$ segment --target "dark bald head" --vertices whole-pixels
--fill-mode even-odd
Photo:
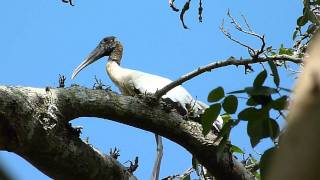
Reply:
[[[98,45],[90,54],[74,71],[71,78],[73,79],[80,71],[89,65],[101,58],[105,56],[109,56],[109,61],[116,61],[119,65],[122,57],[123,48],[121,44],[117,39],[117,38],[113,36],[109,36],[102,39]]]

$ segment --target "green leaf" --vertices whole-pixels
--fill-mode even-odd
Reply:
[[[227,96],[224,100],[222,104],[222,106],[225,111],[226,112],[230,114],[234,114],[236,112],[238,105],[238,101],[237,97],[233,95],[228,95],[230,96]]]
[[[260,86],[262,87],[246,87],[245,89],[246,93],[250,95],[251,96],[255,96],[262,95],[266,96],[271,95],[279,92],[278,91],[277,89],[265,86]]]
[[[224,137],[222,138],[227,138],[228,140],[230,133],[231,129],[235,126],[241,121],[238,120],[230,120],[224,124],[222,128],[218,134],[216,139],[218,140],[219,138]]]
[[[304,16],[299,17],[297,20],[297,25],[299,26],[303,26],[308,22],[308,18],[307,17],[303,15]]]
[[[243,150],[237,146],[233,145],[232,144],[230,149],[232,153],[234,153],[245,154]]]
[[[254,147],[259,143],[261,139],[269,137],[274,140],[278,135],[279,133],[279,127],[276,121],[275,120],[268,117],[263,117],[263,116],[258,119],[248,121],[247,130],[247,132],[250,138],[250,140],[252,147]]]
[[[273,119],[270,118],[269,121],[269,137],[273,140],[274,140],[278,137],[280,130],[278,123]]]
[[[190,180],[191,178],[189,173],[188,175],[183,178],[183,180]]]
[[[268,172],[271,167],[272,159],[276,150],[276,148],[274,147],[271,148],[265,151],[263,155],[261,157],[259,165],[260,169],[260,171],[261,175],[260,173],[262,179],[266,179],[266,176]]]
[[[265,86],[262,86],[258,87],[246,87],[242,90],[233,91],[228,93],[229,94],[235,94],[246,93],[251,96],[255,96],[262,95],[266,96],[271,95],[279,92],[278,91],[277,89]],[[284,88],[279,88],[282,89]]]
[[[209,93],[208,98],[208,102],[214,102],[218,101],[224,97],[224,89],[221,87],[217,87],[219,88],[214,89]]]
[[[299,31],[297,30],[295,30],[292,36],[292,39],[295,40]]]
[[[260,173],[256,171],[254,172],[253,173],[253,174],[256,180],[260,180],[261,178]]]
[[[246,105],[249,106],[256,106],[260,104],[258,103],[257,103],[253,97],[251,97],[247,100]]]
[[[261,87],[266,79],[267,77],[267,72],[268,71],[264,70],[258,74],[255,79],[253,83],[253,87]]]
[[[282,55],[282,54],[289,55],[293,55],[294,51],[292,48],[285,48],[283,45],[282,43],[279,49],[279,54]]]
[[[276,65],[275,66],[274,62],[270,61],[268,61],[268,63],[272,72],[273,79],[276,86],[279,87],[280,81],[280,79]]]
[[[200,174],[199,163],[197,159],[193,156],[192,157],[192,165],[193,169],[195,169],[197,175],[199,176]]]
[[[276,110],[280,110],[278,111],[283,110],[286,108],[287,104],[288,96],[283,96],[279,98],[273,101],[272,100],[271,108],[275,109]]]
[[[255,120],[259,118],[260,116],[260,111],[257,109],[253,107],[248,107],[250,108],[247,108],[241,111],[238,115],[238,119],[247,121],[251,120]]]
[[[251,96],[257,104],[259,104],[263,106],[264,106],[271,102],[272,100],[272,99],[271,95],[254,95],[256,96]]]
[[[210,131],[212,127],[213,122],[217,119],[218,115],[220,114],[221,108],[221,104],[217,103],[210,106],[210,107],[206,109],[202,117],[202,126],[203,130],[202,131],[203,135],[207,135]]]
[[[221,115],[222,120],[223,118],[223,124],[227,123],[231,118],[232,117],[228,114],[223,114],[224,115]]]
[[[315,15],[310,9],[308,9],[307,14],[306,13],[308,20],[310,20],[313,24],[317,24],[318,26],[319,23],[316,16]]]
[[[266,122],[266,120],[260,119],[254,119],[256,120],[252,120],[248,121],[247,130],[247,132],[250,138],[251,145],[253,148],[259,143],[261,139],[268,137],[268,133],[269,134],[265,129],[265,125],[267,127],[267,131],[269,126],[269,125],[263,122]]]
[[[246,104],[249,106],[266,105],[272,101],[272,99],[271,95],[255,95],[253,96],[252,96],[248,99]]]

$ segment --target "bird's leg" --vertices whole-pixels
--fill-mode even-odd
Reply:
[[[163,152],[162,137],[159,135],[155,134],[155,136],[157,147],[157,154],[155,163],[153,169],[152,173],[151,180],[157,180],[159,179],[159,175],[161,163],[162,158],[163,154]]]

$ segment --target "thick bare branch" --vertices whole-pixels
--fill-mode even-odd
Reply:
[[[145,99],[141,99],[134,97],[122,96],[110,91],[102,90],[95,90],[79,87],[48,89],[50,90],[21,87],[0,87],[0,149],[8,150],[16,153],[23,157],[44,173],[55,179],[113,179],[124,179],[126,174],[123,167],[112,158],[102,155],[91,147],[79,139],[74,130],[66,125],[68,121],[80,117],[98,117],[115,121],[153,132],[162,136],[166,137],[182,146],[190,152],[215,176],[219,179],[251,179],[250,174],[239,161],[233,158],[232,154],[227,152],[222,155],[222,159],[218,160],[216,156],[217,148],[214,134],[210,133],[205,137],[202,134],[202,129],[199,123],[192,121],[187,121],[177,113],[175,111],[169,112],[165,110],[165,105],[161,103],[153,105],[147,104]],[[119,175],[117,178],[115,175],[107,178],[101,178],[100,174],[104,175],[108,173],[112,174],[115,173]],[[68,166],[76,164],[78,168]],[[91,178],[98,175],[99,178]],[[114,165],[108,165],[109,162]]]
[[[0,150],[4,150],[13,152],[22,157],[48,176],[54,179],[114,179],[114,180],[131,178],[136,179],[131,174],[127,172],[125,167],[120,164],[117,160],[101,153],[79,138],[79,131],[73,128],[69,125],[65,115],[60,112],[57,101],[57,94],[48,88],[38,89],[34,88],[10,87],[0,86]]]
[[[202,67],[197,68],[197,69],[182,76],[178,79],[172,82],[156,92],[155,95],[156,98],[160,98],[169,91],[175,87],[180,85],[185,82],[205,72],[208,72],[214,69],[232,65],[239,66],[247,66],[251,64],[253,64],[271,61],[287,61],[295,63],[301,63],[303,62],[301,58],[293,57],[295,56],[281,55],[276,55],[278,56],[266,57],[261,57],[246,59],[239,59],[231,58],[227,60],[223,60],[214,62]]]

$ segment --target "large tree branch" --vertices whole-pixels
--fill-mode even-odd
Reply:
[[[124,179],[130,176],[125,170],[125,168],[112,158],[103,155],[79,139],[76,133],[67,125],[70,120],[80,117],[98,117],[115,121],[153,132],[162,136],[166,137],[182,146],[194,155],[213,175],[219,179],[251,179],[250,173],[229,152],[225,152],[219,161],[216,156],[217,146],[214,141],[215,135],[211,133],[204,137],[202,134],[201,124],[183,119],[179,114],[174,111],[168,111],[164,104],[160,103],[151,105],[144,99],[134,97],[122,96],[110,91],[100,90],[93,90],[81,87],[77,87],[53,89],[48,90],[23,87],[3,87],[0,87],[0,149],[11,151],[20,155],[30,162],[36,167],[51,177],[58,179],[74,179],[75,177],[79,179],[105,179],[100,177],[108,177],[108,179]]]
[[[277,56],[265,57],[266,58],[261,57],[246,59],[239,59],[231,58],[227,60],[216,61],[216,62],[208,64],[208,65],[197,68],[197,69],[182,76],[178,79],[172,82],[156,92],[155,97],[159,99],[160,98],[169,91],[175,87],[180,85],[185,82],[203,73],[211,71],[211,70],[219,68],[233,65],[236,66],[247,66],[251,64],[253,64],[271,61],[286,61],[296,63],[301,63],[303,62],[301,58],[293,57],[295,56],[281,55],[275,55]]]
[[[56,93],[42,89],[15,87],[6,87],[0,86],[0,149],[16,153],[28,161],[41,171],[47,175],[54,179],[116,179],[114,180],[134,178],[130,173],[125,170],[127,169],[114,159],[101,153],[80,139],[78,134],[68,123],[67,115],[61,113],[59,108],[60,102]]]

